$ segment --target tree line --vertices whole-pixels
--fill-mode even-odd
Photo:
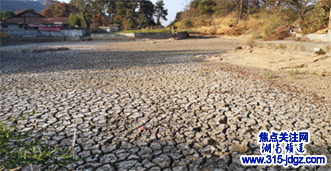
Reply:
[[[155,4],[147,0],[71,0],[70,3],[60,2],[52,0],[48,0],[46,4],[46,8],[39,13],[46,17],[69,17],[69,22],[70,26],[88,27],[93,26],[106,26],[112,24],[116,24],[125,29],[131,29],[136,28],[138,29],[147,27],[153,25],[161,25],[161,19],[167,20],[168,10],[163,6],[165,5],[163,0],[158,0]],[[9,18],[15,15],[15,13],[9,11],[5,11],[0,13],[1,19]]]
[[[149,1],[127,0],[71,0],[69,4],[49,1],[45,9],[40,13],[47,17],[69,17],[69,22],[72,27],[77,25],[81,27],[100,26],[112,24],[116,24],[125,29],[140,28],[147,27],[153,25],[161,25],[160,19],[167,20],[166,16],[168,15],[167,9],[165,9],[163,0],[159,0],[154,4]]]
[[[0,20],[2,20],[15,16],[15,13],[14,12],[5,10],[5,11],[0,12]]]

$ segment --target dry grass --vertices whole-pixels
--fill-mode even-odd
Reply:
[[[326,54],[327,53],[323,50],[319,50],[321,51],[316,51],[315,54],[322,55]]]
[[[8,33],[4,32],[0,29],[0,46],[3,46],[2,42],[3,40],[4,39],[12,37],[12,35]]]
[[[319,30],[315,33],[318,34],[327,34],[328,32],[328,28],[326,28],[324,29]]]
[[[199,28],[197,28],[193,29],[196,31],[201,32],[205,34],[209,34],[224,35],[224,34],[231,35],[240,35],[245,33],[246,34],[254,34],[253,38],[254,37],[259,38],[260,36],[260,31],[263,27],[263,23],[264,23],[262,19],[256,19],[259,17],[252,16],[245,21],[246,20],[243,20],[237,24],[237,14],[235,13],[231,13],[226,16],[219,18],[215,18],[211,23],[215,23],[215,27],[212,25],[208,26],[198,27],[200,22],[201,21],[197,21],[193,24]]]
[[[257,45],[256,41],[254,40],[257,38],[253,37],[250,37],[252,38],[247,39],[245,43],[245,45],[250,47],[253,48],[251,47],[256,47]]]
[[[305,42],[313,42],[313,41],[309,39],[304,36],[300,39],[300,41]]]
[[[225,33],[225,34],[230,35],[241,35],[245,29],[245,28],[237,26],[238,25],[234,25],[230,28],[232,29],[227,30]]]

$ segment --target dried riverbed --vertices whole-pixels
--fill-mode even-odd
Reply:
[[[312,91],[291,83],[283,82],[282,78],[266,79],[261,69],[247,68],[219,63],[215,64],[203,62],[197,55],[216,55],[235,48],[241,44],[240,41],[216,39],[188,39],[179,41],[171,40],[132,42],[89,42],[58,44],[58,43],[9,46],[1,48],[1,61],[0,118],[5,120],[34,111],[38,113],[25,120],[17,121],[21,130],[33,133],[35,137],[46,136],[50,138],[49,145],[60,146],[71,146],[73,137],[73,130],[77,128],[76,154],[86,158],[74,164],[76,170],[218,170],[282,170],[282,167],[242,167],[239,158],[240,154],[260,154],[256,141],[259,130],[300,130],[305,129],[311,132],[310,154],[327,155],[329,164],[331,160],[331,126],[330,103]],[[329,170],[330,166],[316,167],[299,167],[297,170]],[[147,130],[137,130],[143,126]]]

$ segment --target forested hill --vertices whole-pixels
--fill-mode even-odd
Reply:
[[[234,0],[191,0],[189,6],[183,11],[176,14],[176,19],[169,25],[181,29],[193,29],[197,31],[209,34],[224,35],[224,34],[231,35],[250,35],[254,38],[258,39],[262,38],[266,40],[282,40],[291,36],[294,36],[293,32],[300,32],[304,34],[315,33],[326,33],[331,24],[331,0],[320,0],[316,1],[310,0],[280,0]]]
[[[13,12],[24,9],[32,9],[37,12],[41,12],[45,7],[40,1],[27,1],[9,0],[0,0],[0,11],[5,11],[5,10],[9,11],[13,11]]]

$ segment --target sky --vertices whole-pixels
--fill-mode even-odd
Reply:
[[[167,21],[161,20],[162,25],[167,26],[170,22],[174,20],[176,16],[176,13],[182,11],[184,8],[186,4],[186,1],[184,0],[164,0],[165,8],[168,9],[168,14],[167,19],[168,19]],[[68,3],[71,1],[69,0],[59,0]],[[150,0],[155,4],[158,1],[156,0]],[[187,0],[187,3],[189,3],[189,0]]]

